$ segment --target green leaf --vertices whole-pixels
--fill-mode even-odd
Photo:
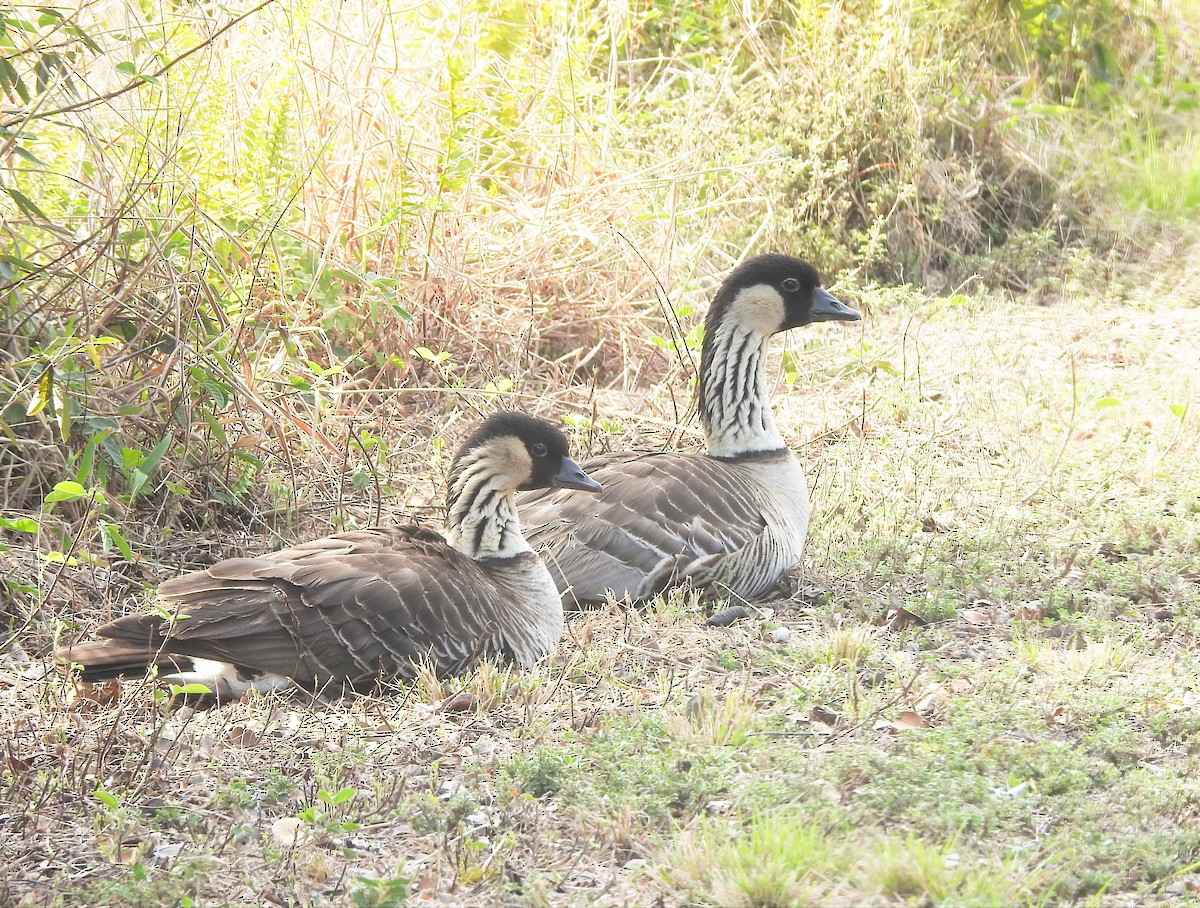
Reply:
[[[39,558],[44,562],[48,564],[64,564],[71,567],[78,567],[78,560],[72,557],[68,557],[65,553],[58,551],[50,551],[52,552],[39,553]]]
[[[155,470],[168,449],[173,440],[173,436],[168,433],[151,451],[147,457],[140,463],[140,468],[149,474]]]
[[[59,386],[60,394],[60,400],[57,410],[59,433],[61,442],[65,444],[69,441],[72,428],[72,412],[71,401],[66,398],[64,385],[61,382]]]
[[[1095,401],[1094,406],[1101,408],[1113,407],[1121,405],[1121,401],[1115,397],[1105,396]]]
[[[132,77],[137,75],[137,67],[133,62],[125,61],[115,65],[114,70],[123,75]]]
[[[105,539],[114,546],[115,546],[125,560],[129,562],[134,562],[136,558],[128,542],[124,537],[117,525],[104,521],[99,522],[101,531]]]
[[[0,517],[0,529],[3,529],[15,532],[36,533],[40,531],[40,526],[36,520],[28,517],[12,518]]]
[[[88,492],[80,483],[69,480],[57,482],[54,488],[44,499],[44,505],[52,504],[61,501],[74,501],[88,496]]]
[[[16,145],[11,149],[15,155],[35,165],[42,167],[48,166],[33,154],[26,149]]]
[[[354,788],[344,787],[335,793],[323,789],[318,792],[318,799],[330,806],[338,806],[353,800],[357,796],[357,792]]]
[[[451,353],[447,351],[443,351],[435,353],[429,348],[425,346],[421,346],[412,351],[417,356],[436,365],[440,365],[451,357]]]
[[[26,85],[11,62],[5,57],[0,57],[0,85],[4,90],[5,94],[11,98],[14,92],[19,96],[22,102],[27,103],[31,100],[31,95]]]
[[[1185,418],[1188,408],[1187,404],[1171,404],[1169,407],[1171,413],[1181,420]]]
[[[49,220],[36,204],[23,193],[13,187],[5,186],[3,189],[13,200],[22,211],[31,218],[38,219],[45,221]]]
[[[173,435],[167,434],[150,452],[130,463],[131,467],[136,462],[136,466],[131,473],[129,500],[132,503],[153,473],[173,440]],[[143,452],[136,452],[139,456]]]
[[[120,802],[116,797],[102,787],[98,787],[92,795],[103,804],[111,809],[115,810],[120,807]]]
[[[195,682],[181,685],[170,684],[170,693],[172,697],[193,695],[212,695],[213,691],[205,684]]]
[[[107,436],[111,434],[111,430],[105,429],[91,436],[80,454],[76,464],[75,479],[80,484],[90,481],[97,448]]]
[[[899,370],[889,361],[883,359],[879,359],[873,364],[876,369],[889,375],[898,377],[900,374]]]
[[[131,475],[129,498],[129,503],[133,502],[142,488],[149,479],[149,475],[141,469],[134,469]]]

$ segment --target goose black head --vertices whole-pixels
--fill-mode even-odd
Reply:
[[[562,432],[550,422],[517,412],[503,412],[490,415],[475,429],[462,446],[451,470],[451,487],[455,484],[456,477],[468,464],[481,465],[502,477],[505,485],[515,490],[528,490],[555,487],[600,491],[601,485],[589,477],[575,461],[568,456],[568,442]]]
[[[708,314],[708,332],[727,319],[733,319],[765,336],[820,321],[853,321],[861,318],[858,312],[844,305],[821,286],[820,276],[814,267],[802,259],[782,254],[764,254],[746,260],[729,274],[719,289]]]

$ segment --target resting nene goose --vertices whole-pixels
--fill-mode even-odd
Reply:
[[[466,671],[482,656],[502,657],[528,668],[559,641],[563,625],[562,603],[549,573],[522,534],[513,500],[517,490],[562,487],[597,492],[601,487],[567,456],[567,439],[552,424],[516,412],[490,416],[472,433],[452,462],[448,483],[446,536],[416,525],[377,528],[337,534],[259,557],[229,559],[164,583],[158,592],[173,620],[157,614],[125,616],[98,629],[104,640],[62,648],[58,657],[80,666],[83,680],[101,680],[159,665],[172,680],[204,683],[219,697],[236,697],[251,689],[303,688],[337,694],[374,685],[381,678],[413,678],[416,665],[427,659],[442,676]]]
[[[822,288],[816,270],[803,260],[783,255],[760,255],[739,265],[721,285],[707,316],[699,378],[699,410],[707,441],[706,454],[655,453],[606,455],[588,460],[583,467],[604,485],[603,493],[594,497],[559,491],[531,492],[517,496],[518,508],[529,540],[544,557],[569,609],[603,602],[610,595],[635,602],[651,598],[673,585],[688,585],[751,599],[767,594],[800,559],[810,514],[804,473],[777,430],[766,391],[764,363],[771,335],[815,322],[856,320],[861,317]]]

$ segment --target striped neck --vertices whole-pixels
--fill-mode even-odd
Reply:
[[[485,446],[461,453],[452,466],[448,483],[446,539],[453,548],[473,559],[510,558],[533,551],[521,531],[514,499],[515,491],[510,477],[506,475],[495,451]]]
[[[786,447],[776,426],[769,406],[764,365],[769,335],[738,320],[724,318],[708,324],[703,345],[699,392],[701,420],[705,430],[708,454],[716,457],[734,458],[751,453],[782,450]]]

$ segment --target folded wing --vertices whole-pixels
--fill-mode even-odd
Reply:
[[[564,490],[524,493],[517,497],[524,534],[546,562],[567,606],[604,602],[610,590],[617,598],[650,598],[673,584],[687,580],[692,572],[739,551],[760,537],[767,528],[758,489],[734,466],[707,456],[660,454],[602,456],[583,462],[584,469],[604,486],[603,493],[583,495]]]

